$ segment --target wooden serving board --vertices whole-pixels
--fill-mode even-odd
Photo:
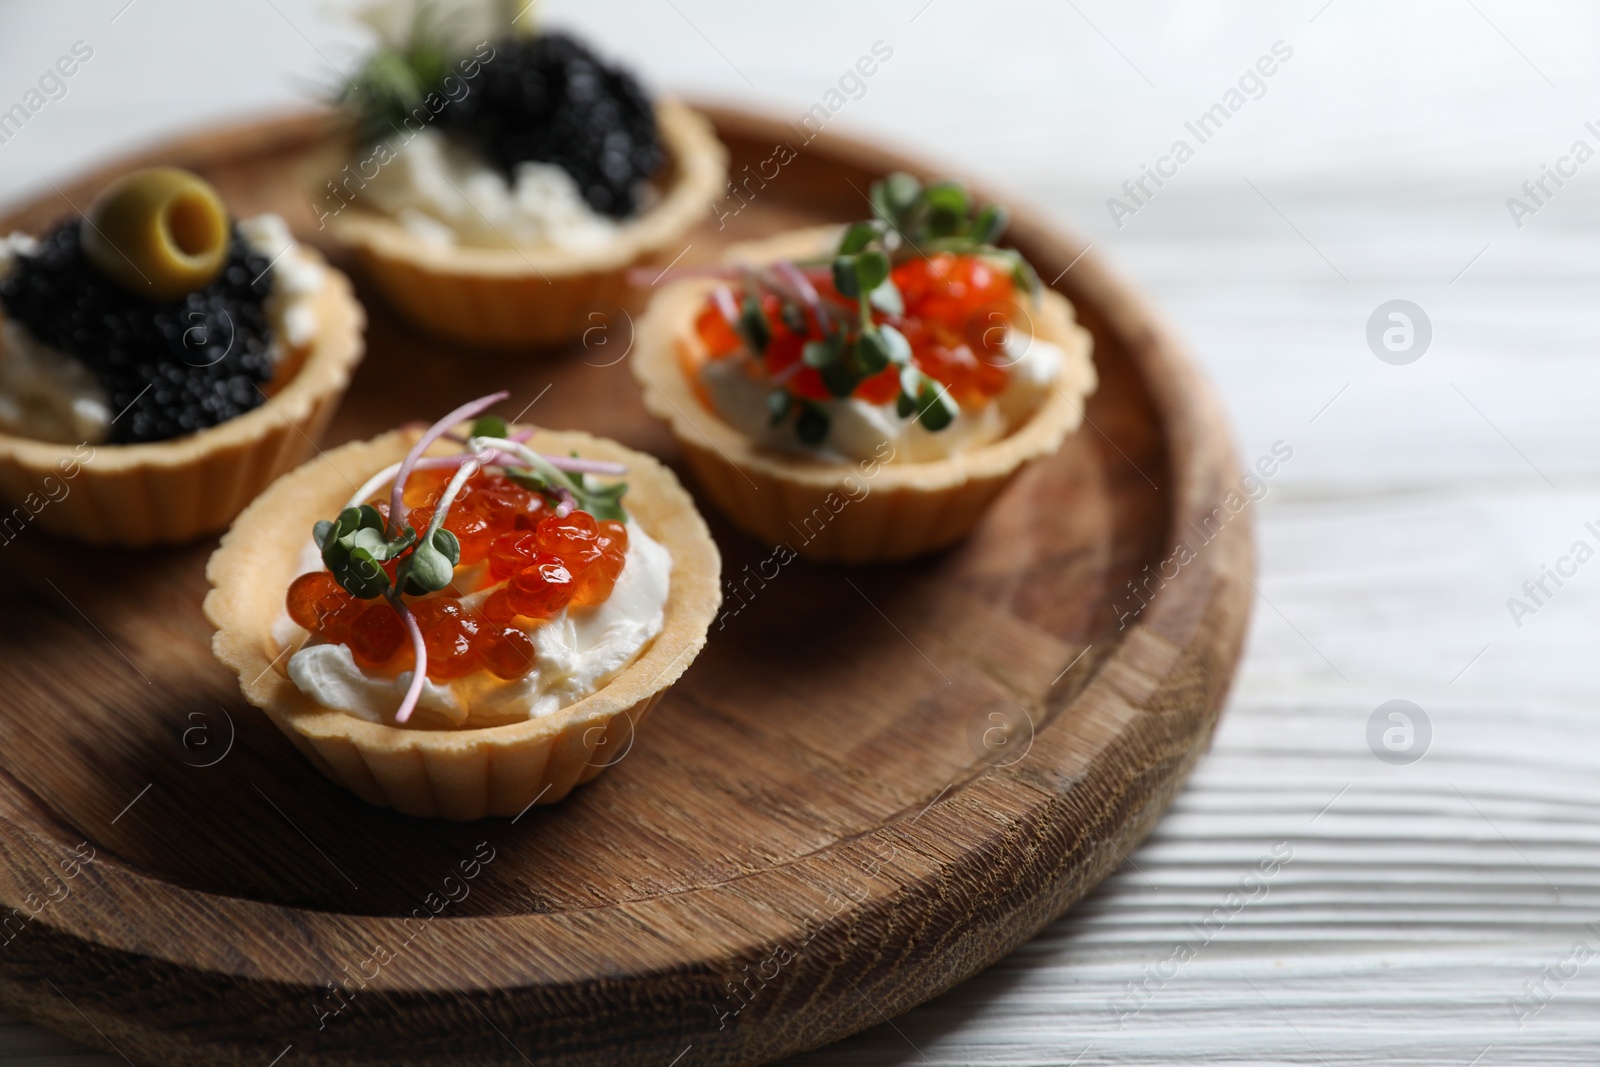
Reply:
[[[1092,329],[1101,381],[1082,430],[1010,488],[970,542],[940,557],[886,568],[769,565],[773,552],[708,514],[740,596],[713,628],[708,647],[603,776],[554,807],[464,826],[374,810],[323,780],[238,693],[236,680],[212,660],[201,606],[209,544],[151,553],[80,549],[31,529],[0,547],[0,1005],[137,1064],[752,1064],[818,1045],[887,1019],[983,969],[1063,913],[1143,839],[1208,742],[1239,654],[1251,599],[1249,515],[1197,532],[1238,481],[1226,427],[1211,393],[1145,302],[1073,240],[1022,214],[1010,236]],[[593,431],[674,460],[674,442],[643,410],[626,364],[632,320],[625,309],[596,308],[597,331],[567,353],[514,356],[465,352],[416,335],[369,293],[369,353],[329,437],[335,443],[433,416],[464,399],[506,386],[532,422]],[[892,167],[929,168],[829,133],[807,144],[776,120],[711,108],[740,176],[788,144],[799,151],[736,215],[708,213],[682,262],[710,261],[723,244],[799,224],[864,217],[868,183]],[[238,214],[275,210],[316,241],[303,163],[328,145],[325,119],[297,117],[215,131],[112,166],[10,213],[0,231],[48,225],[128,166],[158,161],[193,167],[215,181]],[[1181,567],[1169,558],[1179,539],[1198,549]],[[1141,612],[1132,580],[1158,591]]]

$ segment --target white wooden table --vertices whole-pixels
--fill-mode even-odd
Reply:
[[[832,121],[947,159],[1045,204],[1155,295],[1223,393],[1247,462],[1282,441],[1294,450],[1257,509],[1261,590],[1246,658],[1213,751],[1146,846],[1072,914],[990,971],[894,1022],[794,1062],[812,1064],[1114,1064],[1159,1063],[1588,1064],[1600,1057],[1600,902],[1600,624],[1600,561],[1561,563],[1580,539],[1599,551],[1600,423],[1600,158],[1532,201],[1520,190],[1582,141],[1600,151],[1600,67],[1593,59],[1600,9],[1572,0],[1527,9],[1509,0],[1116,3],[1111,0],[816,0],[779,9],[721,0],[552,2],[550,18],[601,39],[662,86],[803,113],[877,40],[894,54]],[[352,39],[312,0],[110,0],[46,6],[0,3],[0,109],[81,38],[95,55],[0,153],[0,197],[21,194],[104,154],[194,123],[293,103],[353,56]],[[1427,352],[1404,366],[1379,360],[1364,336],[1372,312],[1395,298],[1420,305],[1433,327]],[[1368,741],[1369,718],[1395,698],[1420,706],[1432,730],[1425,757],[1406,765],[1379,760]],[[0,1058],[19,1065],[111,1062],[21,1023],[0,1024]],[[1186,129],[1279,42],[1293,53],[1201,144]],[[1106,203],[1184,137],[1196,151],[1173,175],[1116,225]],[[1534,603],[1522,586],[1558,564],[1572,574]],[[1244,876],[1275,855],[1282,861],[1233,898]],[[1513,220],[1508,196],[1538,209]],[[1537,609],[1514,620],[1508,597]]]

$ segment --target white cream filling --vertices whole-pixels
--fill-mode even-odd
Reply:
[[[0,432],[51,442],[101,444],[108,438],[114,414],[104,391],[88,368],[66,353],[35,340],[17,321],[6,319],[0,322]],[[275,335],[270,359],[276,364],[288,346],[298,348],[310,344],[317,330],[314,297],[324,284],[325,270],[293,239],[281,217],[269,214],[239,221],[240,231],[256,250],[273,262],[273,288],[263,305]],[[0,280],[12,270],[17,256],[34,255],[38,243],[26,234],[16,233],[0,239]]]
[[[278,215],[269,213],[242,220],[238,224],[241,233],[258,254],[265,256],[272,263],[273,286],[263,305],[274,332],[273,363],[281,359],[285,342],[290,348],[303,348],[314,340],[317,330],[315,298],[325,283],[327,269],[294,239],[285,221]]]
[[[0,431],[44,441],[99,444],[107,438],[112,416],[104,391],[86,367],[55,349],[35,340],[20,324],[9,318],[0,323]]]
[[[616,239],[620,224],[592,210],[569,174],[556,165],[530,162],[517,165],[512,182],[471,147],[430,128],[418,132],[403,144],[362,190],[382,212],[393,217],[417,238],[436,246],[518,247],[549,246],[578,252],[602,246]]]
[[[774,426],[770,423],[766,399],[774,384],[751,360],[737,356],[705,361],[700,376],[718,416],[762,447],[833,461],[883,459],[885,443],[893,450],[891,462],[926,462],[956,455],[1005,437],[1037,408],[1060,373],[1065,354],[1059,346],[1016,330],[1008,330],[1003,345],[1009,382],[1003,392],[980,406],[961,409],[944,429],[931,432],[913,416],[900,416],[895,403],[876,405],[854,397],[816,402],[831,420],[829,433],[821,448],[809,448],[796,437],[793,415]]]
[[[633,661],[662,630],[672,562],[667,550],[630,521],[626,561],[610,596],[600,604],[568,608],[547,620],[523,625],[536,647],[537,667],[524,678],[507,682],[482,669],[450,683],[425,682],[414,723],[480,726],[524,720],[548,715],[601,689]],[[385,673],[361,668],[346,644],[310,644],[290,656],[287,673],[296,686],[317,704],[375,722],[390,722],[411,683],[412,672]],[[272,632],[282,648],[306,633],[283,614]],[[486,588],[461,599],[466,607],[475,609],[491,591]],[[320,566],[313,547],[302,573]]]

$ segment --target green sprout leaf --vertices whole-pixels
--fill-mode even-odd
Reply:
[[[913,176],[904,172],[892,172],[883,182],[885,200],[895,217],[904,215],[914,207],[922,193],[921,183]]]
[[[846,230],[837,253],[842,256],[858,253],[879,236],[879,227],[871,221],[861,221],[853,224]]]
[[[437,547],[436,542],[420,544],[408,558],[403,591],[406,595],[419,596],[438,591],[448,586],[453,576],[453,565],[447,555]]]
[[[344,508],[340,513],[337,520],[337,537],[348,537],[364,527],[381,527],[381,515],[372,505],[361,505]]]
[[[334,578],[345,590],[358,599],[373,599],[383,594],[389,587],[389,577],[380,564],[370,553],[360,548],[336,553],[331,561],[325,554],[324,560]]]
[[[806,342],[802,349],[802,362],[807,366],[818,370],[822,370],[839,362],[842,351],[836,341],[830,340],[815,340]]]
[[[945,429],[950,425],[957,413],[956,406],[942,387],[930,379],[925,379],[917,398],[918,418],[920,423],[929,430],[935,432]]]
[[[390,558],[390,547],[381,530],[363,526],[343,540],[347,548],[363,550],[374,559],[382,561]]]
[[[1031,299],[1038,300],[1044,286],[1030,263],[1019,255],[1013,270],[1013,276],[1016,283],[1028,293]]]
[[[470,436],[475,437],[498,438],[503,439],[509,435],[509,427],[504,419],[493,415],[484,415],[475,420],[470,431]]]
[[[398,557],[416,541],[416,531],[409,525],[393,540],[385,539],[383,515],[370,505],[345,508],[335,521],[322,521],[315,524],[313,534],[321,552],[323,562],[340,586],[358,599],[373,599],[389,588],[389,578],[382,568],[383,563]]]
[[[892,279],[887,279],[871,291],[869,298],[871,306],[889,315],[900,316],[904,315],[904,303],[902,295]]]
[[[893,325],[883,324],[878,327],[878,332],[884,341],[889,361],[904,368],[910,364],[912,357],[912,348],[908,339],[897,329]]]
[[[372,144],[398,134],[402,124],[432,91],[439,91],[456,58],[471,46],[453,37],[432,4],[420,4],[406,41],[397,46],[386,46],[373,55],[346,85],[340,95],[340,103],[355,124],[363,144]]]
[[[769,426],[778,426],[789,414],[792,407],[792,395],[785,389],[779,388],[767,393],[766,402],[769,415]]]
[[[789,331],[799,336],[805,336],[809,330],[809,325],[804,311],[799,305],[786,302],[782,304],[780,314],[784,324]]]
[[[581,490],[577,495],[580,507],[598,520],[609,519],[625,523],[629,518],[621,503],[621,499],[627,490],[627,484],[622,482],[607,484],[600,484],[587,477],[583,477]]]
[[[880,372],[886,368],[891,361],[888,341],[882,335],[878,328],[865,330],[857,341],[855,350],[857,359],[864,373],[869,376]]]
[[[522,487],[547,496],[552,493],[552,488],[549,480],[541,472],[525,468],[506,468],[505,474],[512,481]]]
[[[876,217],[896,231],[880,242],[893,264],[939,252],[991,255],[1012,264],[1017,284],[1036,296],[1039,291],[1038,282],[1017,252],[994,246],[1010,221],[1007,212],[997,205],[975,206],[967,189],[958,182],[947,180],[923,186],[909,175],[897,172],[874,184],[869,195]],[[860,256],[876,246],[870,241],[854,252]]]
[[[432,540],[433,547],[445,557],[453,567],[459,564],[461,551],[458,537],[451,531],[442,527],[435,531]]]
[[[835,287],[841,295],[852,299],[858,296],[860,289],[857,282],[856,257],[851,255],[840,255],[833,260],[832,271]]]
[[[901,366],[900,377],[901,392],[897,399],[896,413],[902,418],[911,417],[917,410],[916,399],[922,388],[924,377],[918,368],[907,362]]]
[[[382,594],[389,586],[389,577],[383,570],[380,562],[364,549],[351,547],[334,539],[323,552],[323,561],[332,576],[342,588],[358,599],[371,599]]]
[[[570,492],[578,508],[587,512],[597,519],[611,519],[625,523],[629,519],[620,501],[627,489],[627,482],[602,483],[590,476],[576,474],[568,476],[556,471],[560,478],[560,486]],[[515,483],[542,494],[553,504],[557,498],[555,478],[543,472],[527,468],[507,468],[504,473]]]
[[[820,369],[820,375],[824,384],[833,396],[841,398],[849,397],[863,378],[842,359]]]
[[[809,446],[819,445],[825,440],[831,428],[831,421],[827,414],[814,405],[805,403],[797,419],[796,432],[800,440]]]
[[[401,580],[403,593],[418,596],[438,591],[448,586],[453,578],[453,570],[460,560],[460,547],[458,539],[452,532],[440,527],[427,542],[419,543],[402,565],[402,571],[396,576]]]
[[[1009,222],[1008,213],[999,205],[989,204],[979,211],[972,224],[970,236],[975,243],[982,245],[993,245],[1004,231]]]
[[[971,210],[969,197],[966,189],[957,182],[945,181],[929,185],[924,191],[924,198],[928,211],[928,227],[933,237],[946,237],[958,234],[964,228]]]
[[[887,183],[883,181],[872,183],[869,199],[874,209],[875,221],[898,228],[896,224],[898,216],[894,206],[889,197]]]
[[[890,265],[887,255],[879,250],[871,249],[862,252],[854,258],[854,276],[858,292],[870,293],[887,280],[889,276]]]
[[[740,311],[740,327],[753,353],[759,355],[764,353],[771,338],[771,330],[770,325],[760,303],[754,295],[744,297]]]

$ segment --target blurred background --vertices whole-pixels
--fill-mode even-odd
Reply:
[[[916,152],[1040,206],[1148,292],[1189,343],[1231,415],[1243,464],[1283,443],[1293,451],[1255,511],[1261,565],[1251,640],[1213,751],[1150,840],[1097,893],[1006,962],[896,1021],[804,1059],[837,1064],[1363,1063],[1588,1064],[1600,1039],[1600,943],[1600,806],[1597,627],[1600,564],[1580,568],[1534,600],[1525,590],[1583,540],[1600,548],[1600,392],[1600,63],[1600,7],[1572,0],[1530,6],[1505,0],[1300,0],[1113,3],[1109,0],[816,0],[797,6],[712,0],[548,0],[545,23],[575,30],[639,71],[652,89],[801,117],[878,41],[893,53],[828,128]],[[65,88],[0,146],[0,199],[13,200],[121,151],[210,123],[311,105],[352,72],[368,38],[328,4],[311,0],[86,0],[47,4],[0,0],[0,111],[16,102],[78,41],[94,50]],[[1177,969],[1166,964],[1260,857],[1290,853],[1262,893]],[[0,1025],[0,1060],[60,1064],[101,1060],[20,1023]],[[1162,185],[1136,183],[1183,139],[1195,150]],[[1409,301],[1410,341],[1384,346],[1395,300]],[[1229,117],[1202,142],[1185,124],[1230,101]]]

